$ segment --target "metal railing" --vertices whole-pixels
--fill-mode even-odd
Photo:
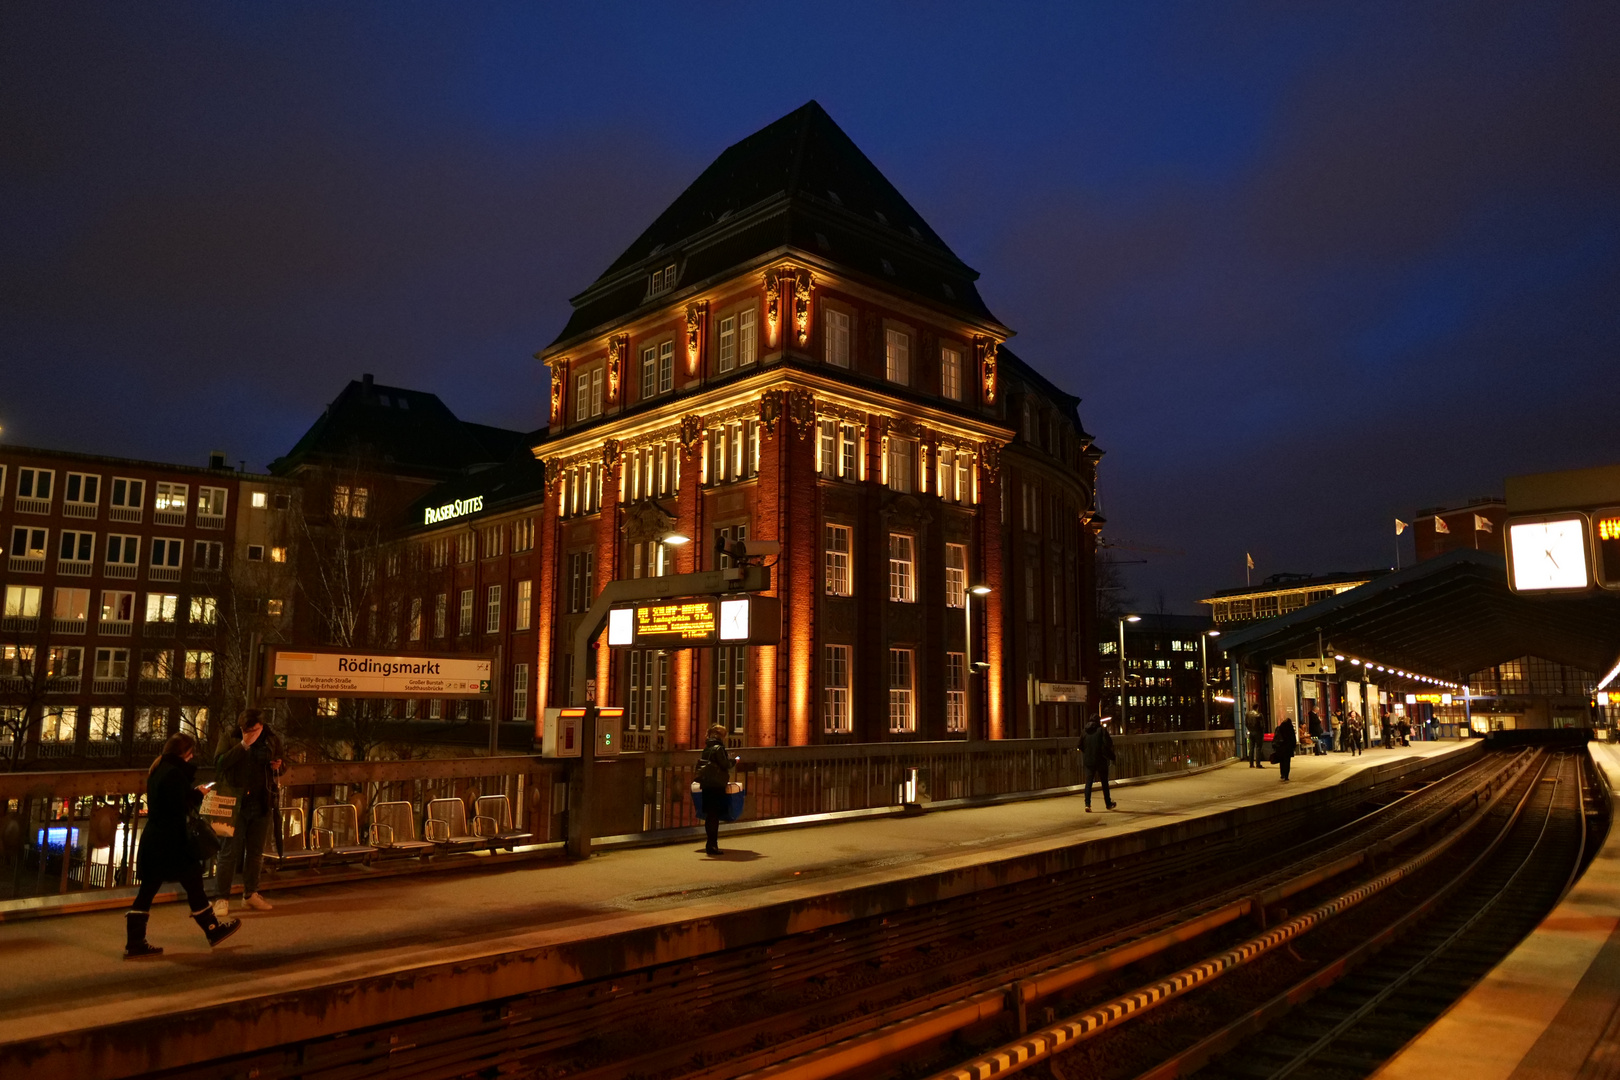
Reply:
[[[905,803],[963,803],[1061,790],[1085,781],[1076,738],[1057,739],[889,743],[787,748],[742,748],[735,776],[749,792],[741,821],[762,823],[899,807]],[[0,910],[33,896],[133,885],[133,857],[144,818],[142,807],[146,767],[0,773],[0,836],[16,836],[21,846],[0,850]],[[513,811],[513,828],[532,834],[531,845],[558,844],[565,838],[568,762],[526,755],[292,764],[284,773],[282,806],[300,809],[308,821],[319,806],[344,802],[356,807],[362,834],[369,831],[371,807],[387,802],[408,802],[419,821],[433,799],[458,798],[471,806],[479,796],[505,795]],[[640,769],[640,828],[628,833],[648,839],[700,824],[690,792],[701,754],[689,750],[623,754],[611,769]],[[1116,736],[1114,779],[1175,774],[1230,759],[1234,752],[1232,731]],[[612,787],[622,793],[638,789],[633,774]],[[634,806],[617,806],[613,819],[635,818]],[[211,778],[207,769],[199,771],[199,783]]]

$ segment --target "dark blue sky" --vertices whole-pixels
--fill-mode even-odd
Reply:
[[[1137,598],[1182,611],[1207,590],[1241,583],[1245,550],[1265,572],[1352,569],[1390,562],[1394,514],[1498,492],[1504,475],[1620,461],[1620,4],[842,4],[425,5],[51,5],[3,0],[0,9],[0,418],[4,442],[196,462],[216,447],[259,468],[291,444],[348,379],[361,374],[438,393],[464,418],[529,429],[542,422],[542,372],[531,354],[552,340],[576,294],[725,146],[815,97],[970,265],[1021,354],[1084,400],[1081,416],[1106,450],[1101,491],[1114,538],[1184,552],[1131,568]]]

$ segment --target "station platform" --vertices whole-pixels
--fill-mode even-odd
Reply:
[[[1465,1076],[1473,1080],[1548,1080],[1620,1076],[1620,829],[1613,829],[1587,869],[1558,906],[1497,967],[1378,1072],[1375,1080],[1432,1080],[1436,1077]],[[1589,748],[1612,796],[1620,790],[1620,745],[1593,742]]]
[[[1291,783],[1280,784],[1275,766],[1257,772],[1240,762],[1190,775],[1117,785],[1118,811],[1105,811],[1099,794],[1089,815],[1076,795],[727,836],[719,859],[702,856],[701,841],[611,851],[581,863],[553,862],[277,890],[274,911],[244,914],[244,929],[211,954],[181,903],[154,908],[148,939],[167,950],[160,959],[124,962],[122,911],[100,911],[0,924],[0,1072],[31,1077],[118,1077],[341,1033],[690,957],[1080,867],[1263,820],[1286,799],[1291,807],[1327,803],[1337,789],[1483,752],[1477,742],[1419,743],[1407,748],[1296,758]]]

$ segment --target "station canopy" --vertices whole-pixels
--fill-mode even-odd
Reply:
[[[1318,649],[1376,659],[1379,663],[1434,677],[1460,681],[1492,665],[1531,655],[1604,675],[1620,656],[1620,594],[1599,591],[1583,595],[1535,596],[1516,593],[1509,589],[1505,559],[1494,553],[1463,549],[1430,559],[1306,607],[1224,634],[1220,640],[1228,655],[1255,666],[1318,655]]]

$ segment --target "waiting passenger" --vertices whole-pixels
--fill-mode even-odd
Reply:
[[[1280,769],[1280,782],[1288,782],[1290,778],[1291,760],[1298,747],[1298,738],[1293,719],[1285,717],[1275,730],[1272,744],[1273,748],[1272,754]]]
[[[1307,730],[1312,741],[1311,751],[1313,755],[1320,755],[1323,751],[1323,745],[1322,741],[1323,729],[1322,723],[1314,708],[1308,712],[1307,723]]]
[[[131,909],[126,915],[126,960],[161,955],[163,950],[147,943],[146,934],[152,902],[164,881],[178,881],[185,890],[193,918],[213,947],[239,930],[240,920],[219,921],[208,901],[203,887],[202,861],[191,840],[188,819],[202,802],[203,792],[195,786],[195,740],[188,734],[178,733],[168,738],[160,757],[151,766],[146,783],[148,812],[146,826],[142,832],[136,859],[139,888]]]
[[[1112,800],[1109,785],[1109,772],[1115,760],[1115,752],[1111,736],[1099,718],[1092,717],[1081,739],[1082,762],[1086,777],[1084,793],[1085,811],[1091,813],[1091,793],[1094,780],[1100,780],[1103,799],[1107,809],[1114,810],[1117,804]]]
[[[708,729],[707,738],[696,779],[700,785],[706,832],[706,855],[719,857],[722,853],[718,846],[718,828],[729,807],[729,797],[727,790],[731,760],[725,741],[727,729],[716,723]]]
[[[258,891],[260,873],[267,839],[279,813],[279,777],[283,753],[281,739],[263,722],[260,710],[253,708],[244,710],[239,726],[241,740],[218,758],[217,770],[227,792],[236,795],[232,832],[216,861],[216,898],[213,909],[220,918],[228,915],[230,895],[238,865],[242,871],[244,903],[253,910],[268,911],[272,906]]]
[[[1262,714],[1257,710],[1250,710],[1247,715],[1245,722],[1248,739],[1248,759],[1251,768],[1263,768],[1265,764],[1264,755],[1264,724]]]

